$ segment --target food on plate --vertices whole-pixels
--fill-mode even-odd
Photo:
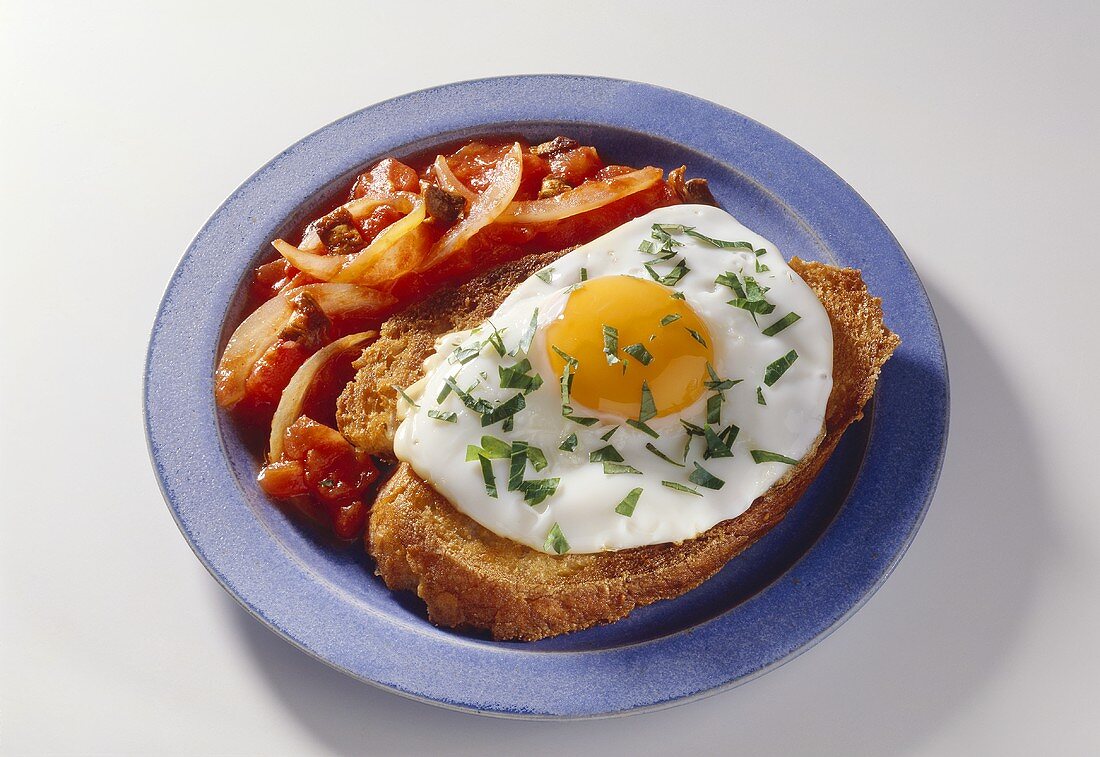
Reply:
[[[857,272],[783,257],[776,247],[718,208],[706,181],[652,167],[605,166],[595,149],[561,137],[535,146],[516,141],[480,141],[408,165],[388,158],[358,178],[347,202],[303,229],[298,244],[275,240],[281,259],[258,269],[254,290],[261,303],[230,339],[217,373],[217,398],[247,426],[267,431],[267,457],[259,482],[272,497],[288,500],[343,541],[361,534],[382,578],[392,589],[417,591],[437,625],[486,629],[496,638],[532,640],[616,620],[640,605],[680,595],[702,582],[773,527],[793,506],[872,395],[879,370],[898,344]]]

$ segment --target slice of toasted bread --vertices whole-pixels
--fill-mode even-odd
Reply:
[[[499,536],[462,514],[403,463],[380,491],[371,514],[367,546],[385,583],[394,590],[414,590],[426,602],[431,622],[445,626],[488,629],[496,639],[534,640],[620,619],[636,607],[680,595],[700,584],[771,529],[795,504],[836,447],[845,429],[859,418],[873,391],[881,367],[900,342],[884,325],[880,300],[869,295],[858,271],[795,259],[790,264],[816,293],[831,318],[834,341],[833,387],[827,405],[824,433],[817,448],[739,517],[722,522],[692,540],[603,553],[552,556]],[[392,454],[396,396],[392,386],[406,386],[421,377],[421,362],[431,351],[436,337],[448,331],[475,326],[493,311],[514,286],[555,256],[533,257],[505,266],[391,319],[358,364],[360,373],[340,398],[340,428],[355,443],[375,453]]]

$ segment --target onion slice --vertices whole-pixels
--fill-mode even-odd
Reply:
[[[518,142],[509,151],[490,172],[491,177],[488,186],[470,202],[467,214],[441,237],[421,266],[421,270],[430,268],[449,257],[451,253],[463,245],[476,233],[497,219],[508,207],[519,188],[522,170],[522,150]]]
[[[663,176],[662,170],[653,166],[599,181],[588,181],[575,188],[552,197],[536,200],[512,202],[496,220],[498,224],[534,224],[556,221],[593,210],[655,185]]]
[[[356,253],[343,255],[333,254],[321,254],[297,247],[280,238],[272,242],[277,251],[295,268],[325,282],[353,283],[358,281],[385,256],[386,252],[391,248],[406,234],[421,224],[426,218],[425,202],[419,196],[411,205],[407,215],[387,227],[368,245]]]
[[[329,360],[339,354],[362,344],[375,336],[377,332],[369,331],[346,336],[331,343],[312,355],[299,367],[282,393],[279,403],[273,417],[270,435],[268,460],[273,463],[282,459],[286,429],[300,417],[305,398],[316,376]]]
[[[433,165],[433,169],[439,181],[440,188],[450,193],[459,195],[465,198],[468,202],[472,202],[477,195],[457,178],[452,171],[448,162],[443,155],[438,155]]]
[[[350,284],[322,283],[302,286],[288,290],[262,304],[239,325],[227,343],[215,373],[215,398],[221,407],[231,407],[241,400],[245,393],[246,381],[256,363],[275,342],[293,314],[294,309],[289,300],[301,292],[308,293],[329,317],[354,313],[366,316],[380,315],[397,300],[391,295],[369,288]]]

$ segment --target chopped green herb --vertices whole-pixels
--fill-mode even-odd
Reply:
[[[427,415],[431,418],[444,422],[451,423],[457,423],[457,414],[453,412],[444,412],[436,410],[428,410]]]
[[[745,276],[744,280],[747,299],[754,301],[763,300],[766,292],[770,291],[770,288],[759,284],[753,277]]]
[[[720,393],[716,393],[707,398],[706,409],[706,422],[709,424],[717,424],[721,422],[721,408],[724,401],[724,396]]]
[[[557,487],[560,482],[560,478],[556,477],[552,478],[540,479],[523,481],[518,489],[524,493],[524,501],[531,506],[536,506],[555,493]]]
[[[639,244],[638,251],[644,254],[652,254],[654,250],[654,246],[652,242],[648,240],[644,240]]]
[[[419,405],[408,396],[405,391],[395,385],[393,388],[405,402],[409,405],[414,408],[419,408]]]
[[[672,287],[690,271],[682,257],[667,274],[661,275],[655,270],[651,264],[646,263],[644,266],[651,277],[656,282],[666,286]]]
[[[617,364],[621,360],[617,357],[618,345],[618,333],[616,327],[605,325],[602,326],[603,343],[603,350],[609,365]]]
[[[666,246],[672,247],[677,246],[683,246],[683,243],[673,239],[668,229],[682,229],[685,227],[679,226],[654,224],[651,229],[651,237]],[[682,233],[680,230],[675,233]]]
[[[436,400],[437,404],[442,403],[452,390],[450,383],[445,383],[443,387],[437,396]]]
[[[765,264],[761,263],[759,259],[755,259],[755,272],[760,273],[769,272],[770,268]]]
[[[707,343],[700,333],[688,327],[685,327],[686,330],[693,339],[705,348],[709,347]]]
[[[539,472],[548,466],[548,461],[543,451],[538,447],[528,445],[528,460],[536,472]]]
[[[632,489],[616,507],[615,512],[626,517],[631,517],[635,509],[643,490],[641,487]]]
[[[731,449],[739,433],[739,427],[734,424],[729,424],[723,431],[719,433],[719,437],[726,446]]]
[[[536,276],[543,281],[548,284],[552,282],[554,267],[549,267],[541,270],[535,273],[535,277]]]
[[[774,323],[763,330],[762,333],[766,336],[774,336],[796,322],[801,318],[798,313],[792,312],[784,316]]]
[[[762,388],[759,386],[756,388],[757,402],[760,405],[767,405],[767,403],[762,392]]]
[[[688,227],[682,232],[694,238],[721,249],[742,249],[751,251],[755,248],[750,242],[740,241],[728,241],[712,238],[694,230],[694,228]]]
[[[595,417],[578,416],[570,414],[565,414],[565,417],[569,420],[580,425],[588,427],[596,424],[599,419]],[[572,408],[569,407],[570,413],[572,412]]]
[[[636,359],[644,365],[648,365],[651,361],[653,356],[644,345],[639,343],[625,346],[622,350]]]
[[[694,436],[704,436],[704,429],[701,427],[688,421],[681,419],[680,421],[683,426],[689,435]]]
[[[590,453],[590,462],[602,462],[606,461],[623,462],[624,458],[612,445],[607,445]]]
[[[528,353],[535,334],[537,330],[538,320],[538,308],[534,308],[529,324],[522,333],[514,354],[524,354]]]
[[[511,388],[522,389],[526,395],[539,388],[543,383],[543,379],[537,373],[529,374],[532,368],[529,360],[525,358],[512,366],[498,366],[498,371],[501,388]]]
[[[785,355],[769,364],[765,370],[764,383],[769,387],[774,385],[798,358],[798,354],[795,350],[791,350]]]
[[[726,441],[709,425],[704,426],[704,436],[707,446],[703,456],[705,460],[711,458],[732,457],[733,453]]]
[[[490,460],[482,454],[476,458],[479,460],[484,483],[487,494],[491,497],[496,498],[498,494],[495,477]]]
[[[610,440],[611,438],[619,428],[619,426],[615,426],[607,432],[600,437],[601,440],[606,441]]]
[[[677,291],[671,293],[670,297],[674,299],[685,300],[686,296],[683,292]]]
[[[641,474],[641,471],[626,463],[608,461],[603,463],[603,472],[608,475],[617,474]]]
[[[511,417],[526,407],[526,402],[522,393],[518,393],[506,401],[493,408],[489,411],[482,414],[481,423],[482,427],[489,426]]]
[[[648,385],[647,381],[643,381],[641,392],[640,410],[638,420],[643,423],[651,419],[657,415],[656,406],[650,389]]]
[[[580,273],[579,278],[582,283],[588,279],[588,273],[586,267],[580,267]]]
[[[739,299],[747,299],[746,293],[744,287],[737,274],[727,271],[720,275],[715,279],[715,283],[730,288]]]
[[[509,491],[517,490],[523,482],[523,477],[526,469],[528,449],[528,443],[521,441],[516,441],[511,444],[508,485],[507,487]]]
[[[626,423],[632,427],[654,438],[659,438],[659,434],[644,422],[633,419],[627,419]]]
[[[571,452],[576,450],[578,443],[578,439],[576,433],[571,433],[566,438],[559,446],[559,450]]]
[[[512,432],[514,429],[514,415],[508,417],[503,420],[501,427],[502,431],[507,432]]]
[[[755,463],[760,464],[770,462],[777,462],[795,466],[799,461],[780,454],[764,450],[751,450],[750,453]]]
[[[469,347],[456,347],[452,354],[448,359],[451,364],[458,363],[464,365],[477,357],[480,353],[483,347],[483,343],[479,341],[473,341]]]
[[[725,482],[707,471],[697,463],[693,463],[694,469],[687,479],[691,482],[712,490],[719,490],[724,486]]]
[[[491,326],[494,332],[488,337],[487,342],[495,349],[499,356],[505,356],[506,350],[503,341],[502,334],[503,332],[499,330],[489,321],[490,328]]]
[[[484,452],[485,456],[491,459],[499,459],[508,458],[511,453],[511,445],[507,442],[490,435],[483,435],[481,438],[481,447]]]
[[[669,463],[680,467],[684,467],[684,463],[676,461],[665,454],[661,450],[651,443],[647,443],[645,448],[661,459]]]
[[[457,383],[453,377],[448,377],[446,380],[447,385],[457,394],[465,406],[469,409],[480,414],[484,414],[492,411],[493,407],[489,402],[483,399],[473,397],[469,391],[465,391],[458,387]]]
[[[560,349],[555,345],[551,345],[554,352],[560,357],[570,366],[575,369],[579,362],[573,357]]]
[[[670,314],[661,319],[660,324],[662,327],[670,324],[682,318],[681,314]]]
[[[726,302],[731,306],[743,309],[755,315],[767,315],[774,311],[775,307],[774,305],[763,300],[753,301],[738,298]]]
[[[721,379],[708,361],[706,367],[710,380],[704,382],[704,386],[709,390],[721,392],[729,389],[743,381],[742,379],[733,380],[725,379]]]
[[[679,483],[670,481],[662,481],[661,484],[671,489],[685,493],[692,494],[696,496],[702,496],[702,494],[697,490]]]
[[[544,546],[544,550],[548,552],[551,551],[559,555],[565,554],[569,551],[570,547],[558,524],[554,523],[547,536]]]

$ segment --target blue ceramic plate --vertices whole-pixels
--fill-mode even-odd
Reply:
[[[194,240],[171,280],[153,328],[145,376],[145,414],[151,454],[166,500],[186,539],[215,578],[257,618],[298,647],[350,675],[420,700],[476,712],[523,717],[592,717],[665,706],[745,682],[802,652],[843,622],[883,583],[913,538],[933,494],[946,442],[948,391],[943,346],[928,299],[906,255],[873,210],[829,168],[787,139],[733,111],[685,94],[635,82],[571,76],[526,76],[464,82],[410,94],[361,110],[299,141],[252,176],[221,206]],[[815,484],[779,526],[701,587],[677,599],[642,608],[618,623],[535,643],[504,643],[431,626],[415,596],[387,591],[360,550],[335,551],[319,543],[265,499],[255,482],[257,466],[226,416],[213,403],[213,369],[222,344],[241,317],[244,283],[275,237],[283,236],[343,192],[358,172],[382,156],[413,154],[443,143],[496,132],[518,132],[535,141],[564,133],[597,147],[609,161],[671,168],[687,163],[691,175],[706,177],[723,207],[780,247],[784,254],[861,269],[871,291],[883,298],[888,325],[902,337],[902,345],[884,370],[866,419],[851,429]]]

